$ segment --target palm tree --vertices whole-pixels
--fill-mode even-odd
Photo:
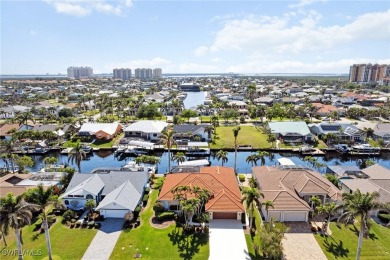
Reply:
[[[347,225],[354,222],[355,218],[359,220],[360,227],[356,259],[359,260],[361,252],[363,237],[369,234],[370,228],[370,212],[376,210],[382,209],[386,209],[390,210],[390,203],[384,204],[378,202],[379,194],[378,192],[368,193],[361,193],[359,189],[352,193],[353,194],[345,193],[343,195],[343,203],[336,208],[338,209],[343,208],[344,212],[338,219],[338,221]]]
[[[332,203],[328,203],[318,206],[316,209],[319,214],[325,214],[325,217],[323,223],[323,230],[327,233],[328,228],[330,223],[330,219],[333,215],[337,214],[337,204],[333,202]]]
[[[168,130],[162,132],[161,142],[167,147],[168,151],[168,173],[170,173],[171,169],[170,165],[171,159],[171,154],[170,152],[173,145],[175,143],[174,138],[174,131],[170,129],[166,129]]]
[[[265,157],[270,155],[269,154],[269,153],[265,151],[259,151],[261,150],[257,151],[257,156],[259,160],[260,158],[261,165],[265,165]]]
[[[188,227],[192,221],[192,219],[197,210],[200,205],[200,200],[197,198],[190,198],[192,199],[184,200],[180,201],[180,205],[184,215],[185,221],[185,227]]]
[[[27,112],[22,112],[17,115],[16,118],[16,119],[19,124],[20,125],[27,124],[29,119],[30,120],[34,123],[35,123],[35,121],[33,115],[30,111],[25,111]]]
[[[32,211],[34,211],[38,209],[37,205],[27,203],[21,196],[16,197],[15,198],[13,194],[9,193],[6,197],[0,198],[0,216],[3,221],[3,225],[8,226],[14,229],[17,247],[18,253],[18,259],[21,260],[23,259],[23,255],[21,233],[21,229],[25,226],[31,224],[32,215]]]
[[[82,144],[79,142],[77,142],[75,147],[74,147],[70,150],[68,159],[68,163],[70,162],[74,163],[75,162],[78,168],[79,172],[81,172],[81,161],[87,156],[85,152],[84,152],[82,148]]]
[[[310,196],[309,202],[311,202],[311,208],[314,210],[316,207],[321,205],[322,203],[321,199],[317,196],[312,196],[311,198]]]
[[[225,164],[223,163],[228,161],[228,152],[223,150],[219,150],[216,154],[216,157],[218,161],[221,160],[222,164],[222,166]]]
[[[206,189],[203,189],[198,186],[194,186],[193,188],[192,186],[192,191],[191,191],[195,196],[197,198],[200,200],[200,204],[198,208],[198,213],[197,211],[198,218],[201,214],[201,210],[202,212],[203,207],[211,197],[213,193]]]
[[[173,157],[173,161],[175,161],[179,164],[185,161],[185,157],[186,158],[184,153],[183,152],[180,152],[176,153]]]
[[[250,155],[246,158],[246,162],[251,164],[252,166],[257,165],[257,162],[259,158],[258,158],[256,154],[252,154]]]
[[[242,191],[242,193],[243,197],[241,202],[243,202],[244,203],[246,208],[249,212],[249,225],[250,231],[252,228],[253,216],[255,207],[257,207],[261,205],[260,200],[259,202],[260,197],[263,197],[264,199],[264,195],[254,188],[247,188]]]
[[[235,150],[234,166],[234,170],[236,174],[237,172],[236,164],[237,160],[237,147],[238,149],[237,142],[237,138],[239,133],[241,129],[239,126],[237,127],[233,129],[232,128],[234,138]]]
[[[48,250],[48,256],[50,260],[52,259],[52,254],[50,236],[49,231],[48,216],[46,212],[49,206],[54,205],[58,199],[58,198],[54,193],[54,191],[53,186],[47,189],[44,188],[42,184],[39,184],[38,187],[33,190],[31,195],[27,201],[36,205],[37,205],[42,212],[41,215],[45,234],[47,250]]]
[[[267,200],[261,204],[263,205],[261,206],[264,206],[267,213],[267,220],[268,218],[268,212],[269,208],[274,208],[273,202],[271,200]]]
[[[253,188],[257,188],[258,184],[257,183],[256,178],[253,177],[253,176],[248,180],[249,186],[249,187]]]

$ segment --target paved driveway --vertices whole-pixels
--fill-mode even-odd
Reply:
[[[244,232],[241,221],[235,220],[224,220],[212,220],[209,225],[210,235],[209,243],[210,247],[210,253],[209,260],[239,260],[250,259],[247,248]]]
[[[318,244],[312,233],[286,233],[285,238],[282,243],[283,243],[285,259],[290,260],[325,260],[327,259],[322,250]]]
[[[123,219],[107,218],[102,224],[101,228],[96,234],[94,238],[89,246],[86,251],[82,259],[85,260],[105,260],[109,258],[115,246],[121,232],[123,224]]]

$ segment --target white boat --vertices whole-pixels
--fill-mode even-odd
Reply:
[[[193,160],[187,161],[180,163],[179,162],[179,166],[208,166],[210,165],[210,161],[209,161],[205,159],[201,159],[199,160]]]
[[[356,144],[358,145],[353,145],[350,149],[349,154],[353,154],[368,155],[379,155],[380,153],[380,148],[376,147],[372,147],[371,145],[367,144]]]
[[[69,154],[72,149],[73,148],[66,148],[62,150],[61,153],[62,154]]]
[[[89,153],[92,152],[92,147],[88,145],[84,145],[83,144],[82,149],[85,153]]]
[[[126,154],[135,155],[143,155],[148,154],[148,151],[143,149],[142,147],[132,146],[128,146],[128,147],[125,151],[124,153]]]
[[[210,150],[208,147],[209,144],[206,142],[188,142],[188,145],[186,153],[187,156],[206,156],[210,155]]]

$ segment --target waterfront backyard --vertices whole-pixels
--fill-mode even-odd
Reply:
[[[208,259],[209,255],[209,243],[207,234],[193,234],[185,235],[181,227],[176,227],[175,223],[165,228],[155,228],[150,224],[150,220],[154,213],[153,210],[153,206],[158,197],[158,190],[154,190],[150,195],[148,205],[140,214],[141,223],[139,227],[130,229],[123,230],[111,255],[110,259],[127,259],[132,258],[137,253],[142,254],[142,259]]]

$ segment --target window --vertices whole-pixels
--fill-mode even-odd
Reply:
[[[87,194],[86,197],[86,199],[93,199],[93,195],[89,194]]]
[[[157,134],[155,133],[152,135],[155,137],[157,137]]]
[[[65,205],[69,205],[69,201],[67,200],[65,200],[64,203]]]
[[[179,209],[178,206],[179,205],[170,205],[169,210],[175,211]]]

